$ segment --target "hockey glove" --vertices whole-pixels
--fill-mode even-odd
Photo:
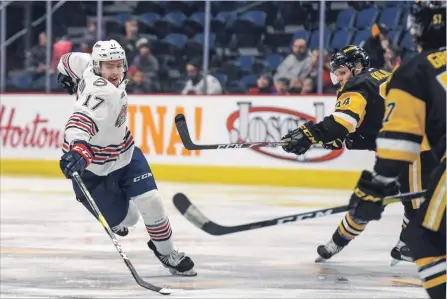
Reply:
[[[365,170],[362,174],[352,195],[351,196],[349,205],[352,215],[358,219],[364,221],[379,220],[384,209],[383,200],[386,196],[398,194],[399,190],[398,186],[396,182],[385,184],[374,179],[372,173]]]
[[[78,172],[80,176],[91,162],[93,158],[93,154],[92,150],[90,146],[87,142],[81,140],[77,140],[72,143],[70,151],[66,152],[61,158],[60,163],[60,167],[65,177],[71,179],[74,171]]]
[[[374,151],[376,150],[376,146],[375,139],[376,141],[376,136],[366,135],[359,133],[355,132],[347,135],[345,140],[346,148],[350,150],[367,150]]]
[[[297,129],[294,130],[283,137],[281,140],[290,139],[289,143],[283,146],[282,147],[284,151],[298,155],[301,155],[307,152],[311,145],[319,142],[315,136],[320,135],[320,132],[312,121],[309,121]]]
[[[77,86],[77,82],[69,76],[62,74],[64,73],[59,73],[57,79],[58,82],[61,88],[63,88],[68,93],[72,96],[75,92],[76,94]]]
[[[323,147],[326,149],[334,150],[338,150],[342,149],[343,145],[343,140],[339,138],[336,139],[336,140],[323,144]]]

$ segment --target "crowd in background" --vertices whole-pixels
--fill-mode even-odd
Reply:
[[[332,84],[330,78],[330,58],[332,53],[326,50],[320,54],[318,49],[309,49],[308,40],[301,38],[297,38],[291,42],[289,52],[275,69],[260,69],[256,75],[256,80],[247,88],[239,91],[251,94],[276,94],[280,95],[295,94],[303,95],[316,93],[317,89],[319,55],[323,55],[323,65],[322,80],[324,93],[335,93],[336,89]],[[141,33],[137,19],[130,18],[124,22],[123,33],[101,31],[103,39],[115,38],[122,46],[126,52],[129,69],[127,77],[130,81],[127,90],[131,93],[155,93],[166,92],[165,82],[167,73],[173,71],[168,68],[169,64],[159,62],[160,56],[153,53],[151,40],[146,35]],[[37,42],[27,54],[27,73],[32,75],[32,80],[38,80],[44,77],[48,68],[51,74],[55,74],[57,62],[63,54],[72,51],[90,52],[97,38],[96,21],[89,21],[80,44],[76,46],[65,36],[60,37],[53,45],[50,65],[45,65],[47,36],[44,31],[38,35]],[[401,61],[401,53],[398,45],[391,42],[388,34],[390,29],[384,24],[376,23],[370,28],[371,34],[369,38],[360,44],[369,53],[371,61],[371,68],[381,68],[391,72]],[[184,65],[184,70],[177,77],[175,90],[180,93],[187,94],[203,93],[202,56],[198,55],[188,59]],[[209,94],[218,94],[230,92],[222,78],[210,71],[205,80]]]

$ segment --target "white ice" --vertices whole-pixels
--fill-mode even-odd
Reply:
[[[328,207],[347,204],[350,191],[265,187],[186,184],[158,182],[168,208],[176,246],[193,258],[199,276],[192,278],[171,276],[147,248],[148,236],[141,222],[119,241],[140,275],[149,282],[164,287],[184,289],[170,298],[428,298],[421,287],[414,264],[400,263],[391,269],[389,252],[399,238],[403,208],[399,203],[388,207],[381,221],[369,224],[365,232],[329,262],[316,265],[316,247],[328,241],[344,215],[341,214],[218,237],[209,235],[189,223],[172,205],[172,196],[178,192],[183,192],[210,218],[221,224],[234,225]],[[144,289],[137,285],[100,224],[73,198],[70,181],[59,179],[1,177],[1,218],[1,298],[124,298],[159,298],[163,296]]]

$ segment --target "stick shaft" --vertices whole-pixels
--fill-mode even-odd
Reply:
[[[96,214],[100,223],[101,223],[103,227],[112,241],[116,249],[129,269],[132,275],[138,284],[143,287],[152,291],[158,292],[164,294],[168,294],[164,292],[169,292],[169,290],[153,285],[145,281],[139,276],[126,254],[122,249],[119,243],[110,227],[105,218],[102,214],[78,173],[74,171],[73,178],[81,190],[84,196],[91,207]]]

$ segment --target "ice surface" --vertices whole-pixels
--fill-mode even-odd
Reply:
[[[398,239],[403,211],[400,203],[388,207],[382,220],[369,225],[363,234],[329,262],[322,264],[314,264],[317,246],[329,240],[343,214],[217,237],[209,235],[195,227],[179,214],[172,204],[172,195],[182,191],[210,218],[221,224],[232,225],[283,216],[347,203],[349,191],[323,190],[167,183],[159,182],[159,187],[166,201],[177,247],[192,257],[199,275],[193,278],[171,276],[147,248],[148,236],[141,221],[127,237],[118,239],[142,278],[162,287],[185,289],[169,298],[427,298],[425,291],[421,288],[415,266],[408,263],[401,263],[391,269],[389,252]],[[2,177],[1,182],[1,298],[124,298],[163,298],[159,294],[148,291],[137,285],[100,224],[72,196],[70,182],[66,180]]]

